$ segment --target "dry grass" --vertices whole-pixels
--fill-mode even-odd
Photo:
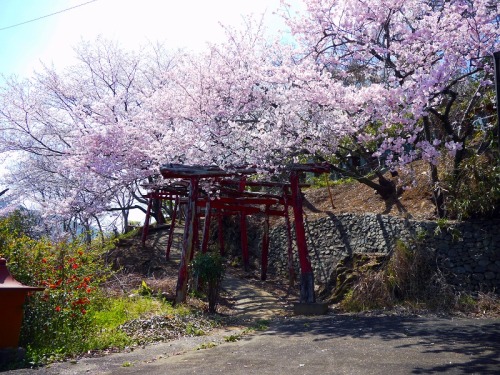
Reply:
[[[431,252],[416,246],[411,248],[399,242],[388,261],[381,268],[362,271],[353,269],[351,272],[358,275],[348,291],[337,306],[341,310],[347,312],[374,311],[400,311],[406,313],[418,313],[433,312],[458,315],[500,317],[500,296],[493,293],[473,293],[461,291],[456,289],[446,281],[444,276],[436,266],[436,260]],[[330,294],[335,295],[335,288]]]

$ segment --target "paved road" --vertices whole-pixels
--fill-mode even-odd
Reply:
[[[235,375],[258,374],[288,375],[309,374],[500,374],[500,319],[450,319],[427,317],[376,316],[357,316],[333,314],[314,317],[283,317],[283,305],[269,294],[255,286],[251,288],[241,281],[232,285],[238,290],[240,315],[250,325],[260,319],[272,319],[268,331],[245,334],[244,327],[230,327],[215,332],[210,336],[186,338],[104,357],[83,359],[75,363],[67,362],[36,370],[25,370],[11,371],[12,375],[127,374],[153,375],[168,374],[230,374]],[[228,337],[239,338],[237,342],[226,342]]]
[[[144,367],[123,369],[116,374],[137,374],[141,373],[156,374],[174,373],[179,374],[318,374],[430,374],[438,373],[457,374],[500,374],[500,321],[430,319],[420,318],[329,316],[312,318],[296,318],[274,325],[267,332],[246,338],[235,344],[223,344],[210,350],[188,352],[182,355],[163,359]]]
[[[319,317],[293,317],[274,322],[267,331],[250,335],[244,335],[238,342],[225,342],[224,338],[231,334],[236,335],[241,332],[236,329],[218,333],[211,337],[178,340],[170,343],[151,346],[128,353],[122,353],[102,358],[85,359],[74,364],[66,363],[39,370],[18,370],[11,374],[139,374],[144,375],[177,374],[274,374],[430,374],[500,374],[500,320],[447,319],[416,317],[396,317],[378,316],[358,317],[343,315],[328,315]],[[199,350],[202,343],[214,342],[215,347]]]

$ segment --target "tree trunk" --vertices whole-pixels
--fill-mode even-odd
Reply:
[[[433,199],[436,209],[436,213],[439,218],[444,218],[446,215],[445,204],[443,192],[439,184],[439,181],[437,167],[434,165],[430,164],[431,176],[432,191]]]
[[[396,186],[394,182],[385,178],[380,172],[377,172],[376,174],[378,178],[379,183],[377,188],[375,189],[380,196],[384,199],[388,199],[396,196]]]
[[[162,212],[162,203],[161,199],[156,199],[156,197],[153,201],[152,210],[152,215],[158,224],[165,224],[166,220]]]
[[[354,179],[361,183],[365,184],[373,189],[384,199],[388,199],[396,195],[396,186],[392,181],[385,178],[382,173],[376,171],[376,175],[378,178],[378,184],[370,179],[360,175],[352,171],[346,170],[332,165],[332,170],[343,175]]]
[[[446,214],[445,205],[444,193],[440,186],[437,167],[430,162],[430,168],[432,189],[433,199],[436,209],[436,213],[439,218],[444,218]],[[429,142],[431,142],[430,125],[430,121],[428,116],[424,116],[423,118],[425,139]]]
[[[125,233],[128,231],[129,227],[129,219],[128,221],[129,214],[129,210],[124,209],[122,212],[123,226],[123,233]]]
[[[216,313],[216,307],[217,305],[220,288],[220,280],[216,280],[208,282],[208,289],[207,293],[208,295],[208,304],[209,308],[208,309],[209,313]]]

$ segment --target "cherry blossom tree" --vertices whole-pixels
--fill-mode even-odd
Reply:
[[[455,170],[463,158],[476,128],[474,124],[482,115],[481,109],[491,103],[491,54],[498,46],[498,24],[496,4],[489,1],[454,1],[446,2],[379,0],[370,2],[350,0],[346,1],[306,1],[307,11],[289,19],[298,48],[268,39],[255,24],[249,24],[242,34],[229,29],[227,42],[210,48],[208,52],[199,56],[187,55],[168,79],[171,85],[157,92],[152,110],[156,117],[153,123],[171,123],[175,130],[163,139],[178,139],[177,147],[170,148],[170,155],[184,155],[179,159],[215,163],[226,168],[249,163],[271,171],[304,155],[334,160],[333,169],[370,185],[385,198],[393,197],[396,186],[383,176],[384,168],[401,169],[420,157],[430,162],[438,208],[442,208],[436,165],[443,150],[454,158]],[[366,172],[377,174],[378,183],[368,178]],[[368,164],[362,168],[361,160]]]
[[[129,194],[139,195],[136,186],[139,181],[154,181],[161,163],[215,164],[227,169],[243,165],[253,165],[267,173],[280,170],[286,164],[311,157],[333,161],[333,169],[370,185],[386,199],[394,195],[395,187],[383,174],[383,168],[401,169],[420,157],[430,162],[437,206],[443,215],[437,167],[441,155],[446,151],[453,157],[455,171],[468,153],[488,148],[490,138],[484,136],[483,146],[477,145],[478,120],[484,120],[491,102],[492,68],[491,53],[499,47],[498,4],[490,0],[341,0],[305,0],[306,11],[294,12],[285,3],[283,8],[294,36],[286,40],[269,38],[261,22],[248,21],[242,29],[227,29],[227,40],[197,54],[180,51],[172,54],[159,47],[134,53],[125,51],[115,43],[101,40],[82,44],[75,50],[81,62],[61,72],[48,66],[31,80],[7,79],[0,89],[0,152],[19,153],[21,159],[11,179],[11,191],[16,195],[38,202],[46,213],[89,220],[107,210],[117,208],[109,203],[116,198],[121,209],[134,207],[136,202],[128,200]],[[376,183],[366,175],[367,171],[376,174],[379,179]],[[485,119],[482,126],[487,130],[491,122]],[[366,169],[361,168],[361,159],[368,163]]]
[[[18,162],[10,167],[13,171],[10,181],[14,195],[37,203],[46,216],[73,218],[86,223],[98,214],[112,208],[110,202],[123,193],[138,180],[156,173],[158,164],[154,164],[155,156],[149,152],[150,134],[141,134],[142,104],[164,83],[158,79],[160,71],[168,70],[171,59],[158,48],[149,53],[134,53],[122,51],[116,43],[98,39],[95,43],[83,43],[75,49],[81,62],[61,73],[48,66],[31,80],[7,79],[0,92],[0,103],[1,151],[8,153],[17,152]],[[127,211],[133,205],[121,208]]]
[[[260,152],[261,146],[267,147],[270,143],[261,138],[257,138],[258,128],[263,126],[272,110],[273,98],[277,93],[274,87],[273,58],[274,51],[265,38],[261,29],[262,25],[249,22],[243,32],[228,29],[228,41],[219,45],[211,45],[207,51],[197,54],[186,54],[178,56],[176,69],[166,73],[164,80],[170,83],[156,92],[149,104],[150,119],[153,127],[160,126],[163,143],[157,143],[161,148],[158,152],[167,151],[165,157],[171,161],[210,164],[216,164],[225,168],[248,164],[269,165],[268,152]],[[265,136],[271,137],[270,133],[260,132]],[[267,130],[274,131],[275,127],[270,126]],[[282,138],[276,138],[275,142],[281,142]]]
[[[452,0],[448,1],[412,0],[305,0],[306,11],[294,17],[289,5],[287,18],[302,52],[303,63],[317,65],[319,75],[312,79],[307,75],[296,83],[303,88],[305,101],[323,109],[342,111],[346,116],[341,119],[346,137],[336,141],[338,147],[335,153],[337,160],[345,160],[347,156],[363,157],[368,160],[372,157],[381,158],[389,168],[401,168],[419,157],[430,162],[432,181],[436,185],[435,198],[440,215],[444,215],[436,165],[443,151],[447,151],[452,157],[455,171],[471,149],[473,136],[477,130],[476,122],[484,115],[484,108],[491,104],[492,72],[492,53],[500,47],[498,2],[489,0]]]
[[[255,166],[264,172],[277,171],[307,150],[314,153],[318,149],[332,149],[343,130],[337,123],[326,123],[320,128],[315,122],[304,120],[308,116],[315,118],[308,103],[303,101],[304,87],[296,85],[298,74],[303,78],[307,74],[317,80],[317,65],[296,64],[293,47],[270,37],[261,23],[249,19],[244,30],[227,29],[227,42],[211,46],[206,52],[196,55],[188,54],[178,58],[175,70],[171,70],[164,79],[170,83],[156,92],[149,103],[152,125],[163,124],[162,135],[167,144],[159,144],[172,157],[172,161],[208,164],[214,164],[227,169],[245,165]],[[331,110],[323,113],[323,120],[329,116],[339,118],[343,116],[343,112]],[[328,135],[328,143],[318,140]]]

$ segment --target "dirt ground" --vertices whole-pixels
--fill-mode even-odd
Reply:
[[[113,263],[115,268],[121,269],[108,281],[105,287],[111,293],[117,295],[130,295],[140,288],[143,281],[157,294],[161,294],[166,300],[174,301],[175,299],[182,240],[182,226],[174,234],[173,244],[169,259],[165,259],[165,251],[167,246],[168,230],[164,229],[157,230],[150,233],[144,247],[139,235],[120,242],[116,248],[108,254],[109,261]],[[284,303],[289,303],[298,299],[298,288],[289,288],[288,280],[270,275],[265,282],[260,280],[260,270],[252,268],[249,272],[245,272],[240,264],[236,262],[233,266],[229,260],[226,269],[226,276],[235,279],[245,279],[247,283],[272,294]],[[226,316],[234,315],[234,308],[237,298],[223,288],[217,311]],[[208,306],[206,302],[192,295],[188,295],[186,304],[200,310],[207,310]]]
[[[411,176],[402,172],[396,177],[391,177],[389,173],[385,176],[391,180],[399,187],[407,186],[397,198],[386,201],[371,188],[357,181],[341,184],[333,184],[324,188],[312,188],[304,189],[305,201],[305,212],[312,219],[325,216],[328,211],[335,214],[352,213],[363,214],[367,213],[382,214],[405,217],[418,220],[430,220],[435,219],[435,210],[432,198],[429,170],[427,163],[420,161],[412,165],[412,171],[416,180],[416,186],[409,187]]]

